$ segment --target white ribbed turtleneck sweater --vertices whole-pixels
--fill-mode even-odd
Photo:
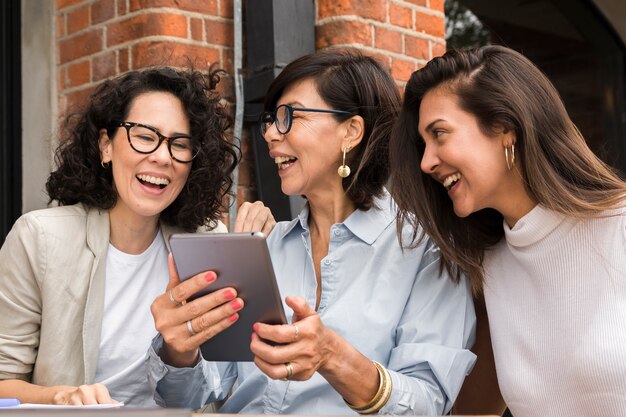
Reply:
[[[505,238],[494,249],[487,252],[485,259],[485,296],[500,389],[514,417],[553,416],[626,416],[626,215],[599,219],[575,220],[537,206],[511,229],[505,224]]]

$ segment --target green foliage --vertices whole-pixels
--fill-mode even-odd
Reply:
[[[483,23],[465,6],[460,1],[454,0],[445,0],[444,7],[445,14],[446,36],[447,48],[451,49],[477,47],[490,44],[491,35],[488,29],[484,27]]]

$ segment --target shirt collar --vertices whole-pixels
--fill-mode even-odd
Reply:
[[[361,210],[355,210],[342,224],[357,237],[369,245],[373,244],[376,240],[391,223],[395,221],[396,217],[396,208],[395,203],[386,189],[383,189],[382,196],[373,198],[373,207],[367,211]],[[278,239],[282,239],[295,230],[304,231],[309,231],[308,219],[310,212],[308,202],[297,217],[289,222],[282,231]]]

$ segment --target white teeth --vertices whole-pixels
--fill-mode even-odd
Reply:
[[[443,183],[443,185],[447,190],[451,189],[453,185],[461,179],[461,175],[458,173],[451,175],[446,178]]]
[[[274,158],[276,164],[278,165],[279,169],[283,169],[287,167],[297,159],[298,158],[292,157],[283,156],[279,156]]]
[[[274,158],[276,164],[281,164],[288,161],[296,159],[293,157],[282,156],[279,156]]]
[[[171,182],[166,178],[160,178],[141,174],[136,177],[140,179],[140,180],[157,185],[167,185]]]

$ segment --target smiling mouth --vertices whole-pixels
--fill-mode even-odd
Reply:
[[[284,169],[285,169],[295,162],[298,159],[294,157],[290,157],[280,156],[274,158],[275,162],[278,166],[279,170]]]
[[[165,188],[170,182],[168,179],[164,178],[155,177],[146,175],[137,175],[136,178],[143,184],[152,187],[157,187],[161,189]]]
[[[451,175],[446,178],[443,183],[443,185],[446,189],[446,190],[450,191],[450,189],[459,182],[461,178],[461,174],[457,173],[452,175]]]

